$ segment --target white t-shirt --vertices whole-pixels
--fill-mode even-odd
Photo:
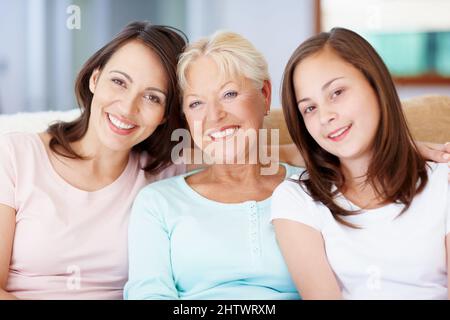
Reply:
[[[287,180],[277,187],[272,198],[272,220],[280,218],[287,219],[302,223],[320,231],[323,237],[328,260],[337,278],[345,299],[447,299],[447,271],[445,237],[450,231],[450,191],[447,164],[428,163],[431,167],[428,171],[429,180],[424,190],[416,196],[407,211],[398,217],[403,205],[397,204],[390,204],[380,208],[361,211],[359,215],[344,217],[346,221],[359,225],[362,229],[349,228],[337,222],[327,207],[311,198],[297,182]],[[361,209],[340,195],[336,200],[343,208],[354,210]],[[291,178],[298,180],[298,175]]]

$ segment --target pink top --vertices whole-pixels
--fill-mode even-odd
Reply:
[[[122,291],[128,277],[127,236],[128,220],[134,198],[142,187],[154,181],[184,173],[185,166],[171,166],[157,175],[148,176],[140,168],[140,162],[145,161],[145,157],[132,154],[126,168],[116,181],[98,191],[89,192],[78,189],[66,182],[54,169],[48,157],[44,144],[37,134],[23,133],[11,133],[0,136],[0,202],[16,210],[16,226],[12,256],[6,290],[21,299],[122,299]]]

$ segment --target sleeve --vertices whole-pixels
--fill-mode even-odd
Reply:
[[[128,243],[129,265],[129,278],[124,289],[124,299],[131,300],[151,300],[178,299],[178,292],[175,286],[172,271],[170,254],[171,250],[170,245],[169,232],[164,221],[161,217],[163,212],[158,212],[158,204],[163,200],[156,192],[152,192],[151,188],[147,187],[142,190],[138,195],[133,205],[129,226]]]
[[[284,181],[276,188],[273,194],[271,204],[271,220],[280,219],[285,219],[305,224],[319,231],[322,231],[322,222],[321,222],[319,209],[308,194],[296,182],[288,181]]]
[[[13,158],[13,149],[11,148],[9,140],[3,134],[0,138],[0,203],[8,206],[15,209],[15,198],[16,172],[14,163]]]

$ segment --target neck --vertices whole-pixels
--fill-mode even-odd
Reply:
[[[341,169],[346,181],[352,182],[352,181],[356,182],[360,182],[365,180],[367,172],[368,172],[369,162],[364,159],[358,159],[356,160],[341,160],[340,165],[341,163]]]
[[[243,184],[247,185],[255,183],[261,178],[261,165],[259,164],[250,165],[246,164],[221,164],[219,165],[213,165],[208,169],[208,174],[212,180],[219,183],[228,184]]]
[[[88,131],[82,139],[72,144],[72,148],[79,154],[86,157],[85,164],[93,176],[110,177],[114,178],[121,174],[125,168],[128,162],[130,150],[120,151],[112,150],[105,147],[98,139],[94,139]]]
[[[341,169],[345,179],[345,185],[342,191],[344,195],[362,208],[371,208],[376,207],[384,201],[376,192],[372,184],[367,183],[367,175],[369,166],[371,159],[371,155],[357,159],[349,160],[341,160]]]

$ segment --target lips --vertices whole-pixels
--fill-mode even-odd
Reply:
[[[330,133],[327,137],[333,141],[339,141],[345,138],[345,137],[351,129],[352,125],[347,125],[349,126],[342,127]]]
[[[121,117],[115,116],[109,113],[106,113],[106,116],[108,124],[112,131],[118,134],[123,135],[127,135],[133,132],[138,126],[128,120]]]
[[[229,125],[223,127],[219,129],[214,129],[208,130],[206,135],[209,137],[214,141],[216,141],[222,139],[226,139],[234,135],[240,127],[241,126],[233,125]]]

